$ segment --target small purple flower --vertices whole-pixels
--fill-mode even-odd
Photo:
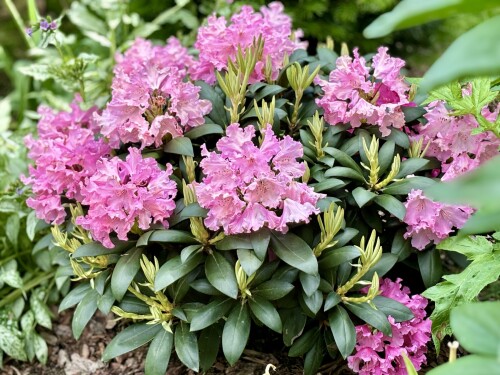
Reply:
[[[40,22],[40,29],[44,31],[48,31],[50,27],[49,23],[44,19],[43,18]]]
[[[49,25],[50,30],[56,30],[57,28],[57,23],[54,21],[52,21]]]
[[[31,37],[33,33],[33,29],[30,27],[29,27],[25,29],[26,34],[30,37]]]

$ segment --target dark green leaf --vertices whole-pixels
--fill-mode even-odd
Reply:
[[[81,301],[91,288],[90,283],[81,283],[71,290],[64,298],[59,305],[59,313],[75,305]]]
[[[321,269],[327,269],[335,267],[343,263],[347,262],[360,256],[360,250],[355,246],[346,246],[336,249],[328,249],[324,251],[319,259],[318,264]]]
[[[143,251],[141,248],[134,248],[123,255],[122,255],[116,265],[111,278],[111,287],[114,297],[119,301],[122,299],[140,267],[140,261]]]
[[[363,172],[360,166],[345,152],[338,149],[329,147],[325,147],[324,150],[325,152],[334,157],[339,164],[345,167],[347,167],[356,171],[360,174],[361,174],[362,176]]]
[[[319,368],[322,362],[324,355],[323,340],[317,340],[310,351],[306,355],[304,361],[304,375],[316,375]]]
[[[186,137],[176,137],[171,140],[165,145],[164,150],[165,152],[170,153],[189,156],[193,157],[194,155],[193,147],[190,139]]]
[[[310,296],[308,296],[304,293],[302,293],[302,295],[303,301],[307,308],[312,314],[312,315],[316,315],[320,309],[323,303],[323,295],[321,291],[317,290]]]
[[[366,303],[354,303],[350,304],[346,304],[347,309],[349,310],[361,319],[373,327],[384,333],[387,336],[392,336],[392,332],[391,325],[388,320],[385,314],[381,311],[375,309]]]
[[[331,330],[336,344],[341,354],[344,359],[352,353],[356,343],[356,333],[354,325],[345,309],[338,305],[333,308],[328,317]]]
[[[207,279],[197,279],[190,284],[191,288],[203,294],[218,296],[219,296],[223,295],[209,283]]]
[[[423,108],[421,107],[417,107],[401,106],[402,110],[404,114],[405,120],[407,123],[411,122],[420,118],[425,114],[428,112]]]
[[[73,315],[72,324],[72,329],[75,339],[79,339],[85,327],[95,313],[97,309],[97,303],[99,296],[95,290],[91,289],[85,295],[82,300],[78,305]]]
[[[271,245],[276,255],[285,262],[294,267],[304,272],[311,274],[316,274],[318,270],[318,263],[310,247],[299,237],[291,233],[284,234],[272,232],[271,235]]]
[[[221,250],[247,249],[253,249],[252,241],[250,239],[247,235],[230,235],[232,236],[227,236],[222,239],[215,244],[216,249]]]
[[[269,280],[264,282],[252,289],[251,288],[252,295],[259,296],[267,300],[276,300],[282,298],[294,289],[294,285],[286,281],[276,280]]]
[[[310,186],[313,186],[315,192],[321,192],[331,190],[336,190],[346,185],[347,184],[343,181],[339,179],[333,178],[329,178],[322,181],[312,185]]]
[[[418,176],[409,177],[399,181],[389,184],[386,188],[382,189],[383,193],[391,195],[405,195],[409,194],[412,189],[424,189],[429,187],[435,184],[436,182],[429,178]]]
[[[224,326],[222,337],[222,346],[224,355],[231,366],[239,359],[247,343],[250,331],[250,316],[246,304],[237,304],[231,312]]]
[[[110,311],[116,300],[114,296],[110,287],[108,287],[104,293],[100,296],[97,304],[98,308],[103,314],[107,315]]]
[[[258,258],[253,250],[245,249],[237,249],[237,255],[243,269],[248,276],[252,275],[262,265],[263,261]]]
[[[206,135],[217,134],[223,134],[224,132],[223,128],[220,125],[216,124],[204,124],[199,126],[198,126],[189,131],[184,134],[184,136],[190,139],[194,139],[199,138]]]
[[[429,160],[421,158],[410,158],[401,162],[400,170],[395,178],[400,179],[419,171],[423,169],[429,164]]]
[[[161,290],[167,287],[196,268],[204,259],[204,254],[198,253],[188,259],[183,263],[182,262],[180,256],[176,256],[165,263],[161,266],[156,276],[155,281],[155,290]]]
[[[213,87],[202,81],[197,81],[196,84],[197,86],[202,87],[199,94],[201,99],[209,100],[212,104],[212,110],[208,116],[213,122],[219,125],[224,125],[224,126],[228,124],[227,113],[224,107],[224,101],[222,97],[217,92]]]
[[[365,180],[362,174],[355,170],[347,167],[337,166],[327,170],[324,174],[324,177],[336,177],[349,178],[357,181],[364,182]]]
[[[218,354],[221,340],[221,331],[220,326],[216,325],[212,325],[204,329],[201,333],[198,340],[199,351],[200,361],[200,367],[204,372],[210,369],[214,363]]]
[[[171,352],[173,347],[174,337],[172,333],[168,332],[164,329],[161,329],[156,335],[152,341],[148,350],[145,362],[145,375],[164,375],[167,369],[169,363]]]
[[[183,322],[181,322],[177,327],[175,331],[175,350],[180,361],[189,368],[197,372],[198,372],[199,368],[199,360],[198,343],[194,332],[190,332],[189,325]]]
[[[197,243],[196,239],[188,232],[179,230],[171,229],[167,229],[163,230],[158,230],[154,231],[150,234],[148,239],[144,245],[145,245],[149,242],[174,243],[178,243],[191,244]],[[148,235],[149,231],[143,235],[144,236]],[[141,240],[142,236],[138,242],[138,247]]]
[[[453,362],[449,363],[445,363],[433,369],[426,374],[430,375],[472,375],[470,374],[479,375],[500,375],[500,367],[496,358],[480,356],[481,355],[467,355],[467,356],[460,358]]]
[[[197,331],[205,328],[215,323],[225,315],[230,310],[234,303],[234,301],[228,298],[222,298],[224,297],[216,299],[207,305],[197,311],[192,318],[190,328],[191,331]]]
[[[103,255],[116,254],[120,253],[133,247],[133,242],[119,242],[114,248],[110,249],[105,247],[101,244],[97,242],[92,242],[90,243],[81,245],[72,255],[74,258],[78,258],[82,257],[91,256],[91,257]]]
[[[299,278],[302,285],[304,291],[307,296],[311,296],[318,289],[320,282],[320,278],[319,274],[317,274],[313,275],[302,272],[299,274]]]
[[[327,297],[325,301],[324,307],[324,311],[328,311],[329,310],[340,303],[341,301],[341,296],[334,292],[330,292]]]
[[[261,101],[263,98],[267,97],[271,97],[280,93],[284,91],[286,89],[285,88],[278,85],[266,85],[264,88],[258,91],[254,98],[257,102]]]
[[[395,152],[395,142],[391,140],[387,140],[382,146],[379,151],[379,166],[380,170],[379,171],[379,175],[382,175],[391,165],[393,161]]]
[[[266,256],[269,245],[270,239],[270,231],[266,228],[262,228],[257,231],[253,232],[249,234],[249,238],[256,255],[260,260],[264,261]]]
[[[318,328],[313,328],[308,331],[301,336],[294,342],[289,351],[288,356],[293,357],[297,357],[302,355],[309,351],[313,346],[320,338],[320,332]]]
[[[356,187],[352,192],[352,194],[356,202],[360,208],[361,208],[369,202],[378,196],[376,194],[361,187]]]
[[[236,300],[239,291],[234,269],[234,268],[223,255],[217,252],[214,252],[209,255],[205,265],[205,273],[208,280],[214,287],[224,294]]]
[[[375,196],[374,200],[377,204],[396,217],[402,221],[406,214],[406,209],[403,203],[394,197],[390,195],[386,194]]]
[[[414,316],[410,309],[403,304],[390,298],[388,298],[381,296],[377,296],[372,301],[377,308],[386,315],[394,318],[396,322],[400,322],[409,320],[413,318]]]
[[[442,275],[442,265],[441,260],[439,255],[439,251],[431,249],[426,251],[420,252],[418,254],[418,263],[423,282],[427,289],[433,286],[438,283]]]
[[[261,297],[255,295],[249,299],[249,306],[252,312],[257,318],[261,322],[268,327],[274,331],[280,333],[282,332],[282,325],[280,317],[275,307],[268,301]]]

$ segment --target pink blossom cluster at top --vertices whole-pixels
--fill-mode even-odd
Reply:
[[[114,247],[109,236],[112,231],[116,232],[119,239],[127,241],[127,235],[135,225],[144,230],[148,229],[152,222],[161,222],[165,226],[169,226],[165,219],[171,215],[175,208],[174,198],[177,191],[175,183],[169,177],[172,173],[172,166],[167,163],[165,171],[161,171],[154,158],[142,158],[140,151],[131,147],[125,161],[117,157],[99,160],[96,166],[96,172],[91,176],[87,178],[81,190],[82,198],[81,203],[88,206],[88,211],[86,215],[77,218],[76,223],[91,232],[93,238],[99,241],[108,248]]]
[[[224,71],[228,65],[228,59],[234,60],[237,54],[238,46],[243,50],[251,46],[253,42],[261,36],[264,41],[264,47],[262,57],[257,63],[254,71],[250,78],[250,83],[258,82],[264,79],[264,69],[267,58],[271,59],[272,69],[272,79],[277,79],[279,69],[283,67],[283,61],[285,54],[289,55],[297,49],[306,47],[305,43],[298,42],[298,38],[302,35],[301,29],[293,32],[291,18],[283,13],[284,7],[280,2],[273,2],[266,6],[261,7],[260,12],[255,12],[251,6],[243,6],[240,12],[233,15],[229,26],[225,17],[217,17],[213,15],[208,18],[208,25],[201,27],[198,31],[197,39],[194,46],[199,50],[199,61],[195,66],[192,72],[192,77],[211,84],[216,82],[215,71]]]
[[[401,279],[397,279],[395,283],[388,279],[382,279],[380,285],[381,295],[400,302],[410,309],[414,316],[411,320],[397,323],[392,316],[387,317],[393,330],[391,338],[365,324],[356,327],[357,341],[354,355],[348,357],[348,365],[353,371],[362,375],[406,375],[407,373],[402,354],[405,353],[418,371],[426,362],[427,344],[430,340],[431,328],[431,320],[426,318],[425,308],[428,300],[419,295],[410,296],[410,289],[401,285]]]
[[[479,134],[470,134],[474,129],[478,127],[478,123],[472,115],[462,116],[451,116],[443,101],[434,101],[426,107],[427,112],[424,116],[428,123],[417,127],[418,134],[412,138],[417,139],[423,138],[424,145],[429,144],[426,156],[434,156],[442,163],[441,168],[444,173],[442,180],[449,180],[475,168],[487,160],[499,153],[500,140],[491,132],[483,132]],[[482,112],[486,118],[494,121],[497,115],[496,111],[491,113],[486,106]]]
[[[209,229],[218,230],[221,226],[226,234],[247,233],[265,227],[283,232],[288,230],[287,223],[309,222],[311,215],[319,212],[315,204],[324,195],[316,193],[307,184],[295,181],[304,174],[305,166],[296,160],[304,155],[302,145],[288,136],[278,141],[270,125],[263,132],[264,137],[260,148],[251,141],[255,134],[255,128],[250,125],[243,129],[236,122],[227,128],[226,136],[217,141],[217,151],[209,152],[203,144],[202,151],[203,159],[200,164],[205,175],[203,181],[195,186],[199,205],[209,210],[205,223]]]
[[[103,135],[109,138],[109,144],[114,148],[119,148],[120,142],[127,143],[141,143],[142,148],[153,144],[158,148],[163,142],[163,137],[168,134],[172,137],[182,136],[183,132],[204,123],[204,116],[211,111],[211,102],[199,98],[200,88],[189,82],[184,81],[187,71],[193,65],[193,59],[188,54],[187,49],[181,46],[178,40],[170,37],[166,46],[153,46],[150,41],[137,39],[129,50],[122,56],[118,56],[112,84],[112,98],[98,120]]]
[[[432,240],[436,244],[449,236],[453,231],[454,227],[460,229],[465,223],[469,217],[473,213],[473,209],[467,206],[460,206],[444,204],[439,202],[435,202],[424,196],[422,190],[412,190],[409,195],[405,203],[406,213],[404,221],[408,226],[404,238],[411,238],[412,247],[422,251]]]
[[[58,224],[63,223],[66,216],[61,197],[78,200],[82,199],[81,184],[85,178],[95,173],[97,160],[108,155],[111,151],[110,147],[100,139],[96,140],[97,125],[92,121],[95,108],[84,111],[78,106],[82,99],[78,97],[71,103],[71,112],[56,112],[45,106],[41,106],[38,111],[41,116],[38,125],[39,138],[35,139],[29,134],[25,139],[25,143],[29,150],[29,157],[34,160],[35,165],[29,167],[29,177],[22,177],[23,183],[32,185],[33,197],[27,199],[27,205],[35,210],[38,218]]]
[[[367,66],[366,60],[360,56],[357,49],[353,50],[354,58],[347,56],[340,56],[336,62],[336,68],[330,74],[328,82],[317,78],[317,82],[323,89],[324,95],[315,101],[324,111],[325,120],[332,125],[343,123],[349,123],[353,129],[365,124],[378,125],[383,136],[390,135],[391,127],[401,129],[405,124],[404,116],[401,106],[410,105],[408,98],[409,86],[405,83],[400,71],[406,63],[402,59],[389,57],[386,47],[380,47],[377,54],[373,56],[371,67]]]

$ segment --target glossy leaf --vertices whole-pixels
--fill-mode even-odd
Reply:
[[[169,362],[174,341],[174,337],[172,333],[168,332],[164,329],[161,329],[153,339],[148,350],[145,362],[145,375],[164,375],[167,369]]]
[[[247,306],[246,304],[237,304],[230,313],[224,327],[222,337],[222,346],[225,357],[231,366],[239,359],[247,343],[250,332],[250,317]]]
[[[254,296],[250,298],[248,303],[251,311],[256,316],[259,321],[274,331],[280,333],[282,332],[282,323],[279,315],[276,309],[273,304],[261,297],[257,296]]]
[[[140,260],[144,249],[134,248],[123,255],[122,255],[116,265],[111,278],[111,287],[114,297],[119,301],[122,299],[135,276],[140,268]]]
[[[164,150],[165,152],[170,153],[189,156],[194,157],[194,152],[193,147],[190,139],[186,137],[177,137],[172,139],[165,145]]]
[[[198,253],[188,259],[183,263],[179,255],[171,259],[162,265],[156,275],[155,282],[155,290],[162,290],[190,272],[198,266],[204,259],[204,254]]]
[[[279,280],[270,280],[262,283],[251,290],[253,296],[254,295],[259,296],[267,300],[276,300],[281,298],[285,296],[294,289],[294,285],[288,282]]]
[[[383,208],[391,214],[396,217],[402,221],[406,214],[406,209],[403,203],[394,197],[390,195],[386,194],[382,194],[375,197],[373,201]]]
[[[208,280],[215,288],[224,294],[236,300],[239,291],[234,268],[223,255],[217,252],[214,252],[208,256],[205,265],[205,273]]]
[[[311,248],[299,237],[291,233],[284,234],[273,232],[271,235],[271,245],[274,252],[280,259],[292,266],[306,273],[312,274],[316,274],[318,270],[318,264],[316,258],[313,253]]]
[[[79,339],[85,327],[95,313],[97,309],[97,303],[99,296],[95,290],[91,289],[86,294],[78,305],[73,315],[72,324],[72,329],[73,335],[75,339]]]
[[[198,342],[195,333],[190,332],[189,325],[183,322],[179,323],[175,330],[175,350],[180,361],[189,368],[197,372],[198,372],[199,368],[199,361]]]
[[[412,312],[408,307],[401,303],[390,298],[382,296],[376,296],[372,302],[377,308],[379,310],[387,316],[392,316],[396,322],[400,322],[409,320],[413,318],[414,316]]]
[[[352,303],[345,306],[349,310],[355,315],[373,327],[384,333],[384,334],[388,336],[392,336],[392,332],[391,325],[388,320],[386,315],[382,311],[375,309],[366,303]]]
[[[356,187],[352,192],[352,194],[358,206],[358,207],[362,208],[365,205],[370,202],[375,198],[378,196],[376,194],[361,187]]]
[[[197,311],[194,315],[191,320],[190,329],[192,331],[197,331],[205,328],[214,324],[225,315],[230,310],[234,303],[234,300],[227,298],[218,298],[216,299]]]
[[[318,265],[322,269],[327,269],[335,267],[341,264],[356,258],[360,256],[360,250],[355,246],[346,246],[336,249],[329,249],[324,252],[319,259]]]
[[[217,357],[219,351],[221,339],[221,327],[218,325],[212,325],[201,331],[198,341],[200,361],[200,367],[204,372],[211,368],[215,361]]]
[[[420,252],[418,254],[418,263],[420,271],[424,285],[428,288],[438,283],[441,277],[442,273],[442,265],[441,260],[439,255],[439,251],[431,249],[431,250]]]
[[[328,316],[331,331],[340,353],[344,359],[351,354],[354,349],[356,342],[356,333],[354,325],[345,309],[337,305],[331,311]]]

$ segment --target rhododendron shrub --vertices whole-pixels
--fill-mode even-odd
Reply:
[[[128,48],[118,49],[107,103],[96,109],[92,100],[72,103],[72,112],[58,112],[41,106],[38,136],[26,139],[34,164],[24,182],[32,186],[33,196],[28,202],[38,217],[53,225],[51,241],[71,254],[63,261],[63,272],[89,284],[77,289],[63,303],[63,309],[78,304],[74,318],[75,337],[98,308],[132,324],[118,334],[103,353],[104,362],[149,341],[146,375],[165,374],[172,348],[184,365],[195,371],[208,371],[220,352],[232,366],[251,343],[254,328],[268,329],[270,342],[289,347],[289,356],[304,356],[304,374],[316,374],[322,363],[343,357],[353,371],[364,374],[403,374],[403,354],[419,369],[425,365],[431,322],[426,316],[427,301],[418,294],[441,279],[440,255],[435,247],[452,240],[473,213],[473,207],[448,205],[431,199],[426,190],[440,180],[455,179],[498,153],[499,140],[483,130],[486,121],[495,121],[494,102],[480,99],[481,108],[473,113],[462,113],[434,92],[425,104],[414,103],[417,86],[404,76],[404,60],[391,56],[387,47],[380,47],[370,59],[356,49],[339,57],[333,49],[320,46],[313,55],[306,51],[300,33],[294,30],[282,4],[274,2],[257,11],[246,5],[230,17],[212,14],[196,34],[194,46],[183,46],[175,37],[163,44],[133,37]],[[458,84],[463,108],[474,96],[489,91]],[[381,278],[390,271],[396,282]],[[397,276],[405,275],[403,288]]]

